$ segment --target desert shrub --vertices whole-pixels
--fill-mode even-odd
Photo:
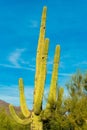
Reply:
[[[59,105],[56,105],[56,109],[54,110],[51,118],[49,124],[50,122],[50,130],[86,130],[87,128],[87,74],[82,74],[79,72],[77,72],[77,73],[73,75],[69,82],[67,84],[68,92],[68,96],[65,98],[63,98],[62,103],[59,107]]]
[[[13,118],[8,114],[6,112],[4,108],[0,108],[0,130],[16,130],[14,129],[19,130],[29,130],[30,128],[30,126],[29,125],[25,126],[17,124],[14,120],[15,119],[11,119]],[[21,113],[20,116],[22,117]]]
[[[69,93],[67,97],[63,97],[62,88],[59,89],[58,98],[58,100],[56,102],[50,101],[51,111],[51,116],[49,120],[45,121],[44,122],[44,130],[86,130],[87,128],[87,74],[82,74],[79,72],[75,74],[74,74],[71,79],[67,84],[68,93]],[[17,124],[12,118],[9,114],[6,113],[5,109],[0,109],[0,130],[29,130],[30,128],[30,126],[29,125],[25,126]],[[23,114],[22,116],[20,112],[20,117],[23,118]],[[43,114],[42,115],[43,117]]]

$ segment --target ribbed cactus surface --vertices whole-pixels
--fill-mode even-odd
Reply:
[[[34,88],[34,94],[33,105],[33,109],[34,110],[30,111],[27,106],[25,97],[24,92],[24,85],[23,80],[21,77],[19,80],[19,86],[20,100],[20,104],[21,110],[25,118],[26,119],[19,119],[21,118],[16,115],[13,105],[9,105],[10,110],[11,114],[15,121],[19,123],[24,125],[29,124],[31,124],[31,130],[43,130],[43,120],[48,120],[49,117],[50,119],[51,113],[50,109],[51,109],[50,101],[55,102],[57,102],[59,99],[61,103],[63,91],[63,89],[60,89],[58,95],[57,92],[57,86],[58,74],[58,70],[60,55],[60,47],[58,44],[56,47],[54,57],[53,69],[52,74],[50,86],[48,97],[48,99],[46,107],[43,111],[42,108],[43,98],[45,82],[46,78],[47,66],[47,61],[49,45],[49,39],[47,38],[45,38],[46,23],[46,19],[47,7],[44,7],[43,9],[41,21],[40,31],[38,43],[36,59],[36,68]],[[42,114],[43,112],[43,116],[42,118]],[[58,96],[59,95],[59,98]]]

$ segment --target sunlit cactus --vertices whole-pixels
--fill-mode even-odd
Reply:
[[[29,124],[31,124],[31,130],[43,130],[43,120],[48,120],[48,118],[50,118],[51,113],[50,108],[51,110],[50,99],[53,102],[57,102],[58,100],[57,88],[58,73],[58,69],[60,56],[60,47],[58,44],[56,47],[54,57],[53,69],[52,76],[51,80],[49,93],[48,96],[47,104],[44,110],[42,110],[43,97],[44,93],[44,89],[46,77],[47,68],[46,64],[47,64],[48,51],[49,45],[49,39],[47,38],[45,38],[46,22],[46,17],[47,7],[44,7],[43,9],[41,23],[39,38],[38,43],[36,59],[36,65],[35,82],[34,94],[33,105],[33,110],[31,111],[28,109],[25,98],[24,92],[24,88],[23,79],[21,78],[20,77],[19,82],[20,100],[20,104],[21,110],[25,118],[26,119],[20,119],[16,114],[14,109],[12,105],[9,106],[11,114],[16,122],[17,122],[24,125]],[[60,98],[59,96],[60,101],[63,98],[61,98],[63,91],[64,90],[60,89],[59,94]],[[42,115],[45,115],[46,113],[46,116],[42,117]]]

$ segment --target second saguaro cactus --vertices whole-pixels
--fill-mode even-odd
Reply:
[[[58,44],[56,47],[54,57],[53,69],[51,81],[47,104],[45,109],[43,110],[42,109],[43,98],[45,82],[46,78],[47,66],[46,67],[47,61],[48,52],[49,44],[49,39],[47,38],[45,38],[46,22],[46,17],[47,7],[44,7],[43,9],[41,23],[39,38],[38,43],[36,59],[36,65],[35,82],[34,95],[33,106],[33,110],[31,111],[28,109],[25,98],[24,91],[24,85],[23,80],[21,77],[19,80],[19,84],[20,100],[20,104],[21,110],[25,118],[26,119],[20,119],[16,114],[14,109],[12,105],[9,106],[12,117],[13,115],[14,120],[21,124],[25,125],[27,124],[31,124],[31,130],[43,130],[43,120],[47,120],[50,117],[51,113],[50,108],[51,110],[51,106],[49,101],[56,102],[58,100],[57,91],[57,86],[58,74],[58,70],[60,54],[60,47]],[[43,117],[41,116],[42,112],[43,111],[44,115],[47,111],[49,113],[45,116]],[[48,117],[46,116],[49,115]]]

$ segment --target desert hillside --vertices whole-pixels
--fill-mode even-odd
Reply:
[[[7,114],[9,114],[9,103],[6,102],[2,100],[0,100],[0,109],[5,109]],[[16,112],[20,112],[20,107],[16,107],[15,105],[14,109],[15,107]]]

